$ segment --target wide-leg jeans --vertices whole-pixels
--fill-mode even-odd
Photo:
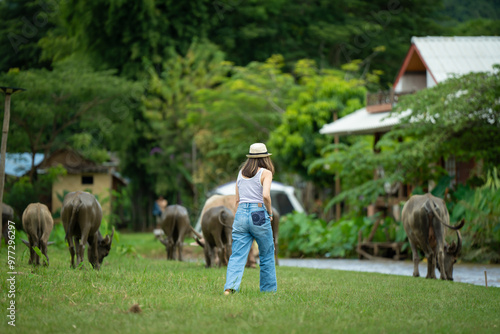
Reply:
[[[270,292],[277,291],[277,284],[274,253],[274,244],[270,217],[262,203],[260,206],[256,203],[240,203],[236,212],[232,232],[232,254],[229,260],[227,269],[226,282],[224,290],[230,289],[239,291],[247,259],[254,238],[259,246],[260,270],[260,292]]]

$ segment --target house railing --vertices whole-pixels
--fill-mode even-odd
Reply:
[[[381,91],[374,93],[367,93],[366,103],[368,107],[369,106],[389,104],[393,106],[398,102],[400,96],[413,93],[413,92],[396,93],[391,89],[392,90],[385,91]]]

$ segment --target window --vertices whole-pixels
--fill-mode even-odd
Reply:
[[[94,183],[93,176],[82,176],[82,180],[81,181],[82,185],[88,184],[86,185],[92,185]]]

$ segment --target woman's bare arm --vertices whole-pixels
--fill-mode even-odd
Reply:
[[[273,220],[272,213],[272,207],[270,191],[273,176],[271,172],[268,170],[264,170],[262,174],[263,195],[264,204],[267,210],[268,210],[268,214],[271,216],[271,220]]]

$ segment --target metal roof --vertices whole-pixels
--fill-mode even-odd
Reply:
[[[366,108],[363,108],[356,111],[322,127],[319,132],[322,134],[340,135],[361,134],[372,134],[376,132],[384,132],[390,130],[395,125],[399,123],[399,119],[409,114],[409,110],[400,114],[390,114],[390,112],[371,113],[366,110]]]
[[[491,72],[493,64],[500,64],[500,37],[493,36],[465,37],[429,37],[412,37],[411,41],[417,49],[422,59],[437,82],[441,82],[454,75],[463,75],[472,72]],[[320,130],[321,134],[337,135],[366,134],[388,131],[395,125],[399,123],[400,118],[409,114],[409,110],[400,115],[390,115],[390,112],[371,113],[367,112],[365,107],[324,126]]]
[[[425,37],[412,37],[411,42],[416,46],[422,59],[424,60],[437,83],[444,81],[453,75],[464,75],[473,72],[491,72],[493,64],[500,64],[500,37],[494,36],[468,36],[452,37],[429,36]]]

